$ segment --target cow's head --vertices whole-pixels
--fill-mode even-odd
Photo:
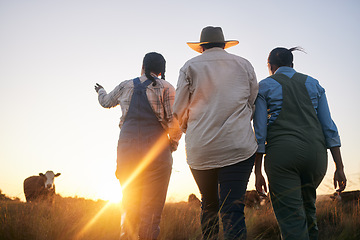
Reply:
[[[60,173],[54,174],[54,172],[52,171],[47,171],[45,174],[41,173],[38,174],[43,177],[44,179],[45,177],[45,189],[49,189],[47,190],[53,189],[54,185],[54,178],[59,176],[62,174]]]
[[[331,196],[330,194],[330,198],[334,201],[341,201],[341,196],[339,192],[337,192],[333,193]]]

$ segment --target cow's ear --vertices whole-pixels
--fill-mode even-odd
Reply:
[[[44,176],[44,174],[43,173],[39,173],[39,176]]]
[[[57,177],[61,175],[61,173],[58,173],[54,176]]]

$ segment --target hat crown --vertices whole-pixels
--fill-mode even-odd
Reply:
[[[187,43],[189,47],[198,52],[201,53],[204,51],[202,45],[210,43],[224,43],[224,49],[237,45],[240,42],[236,40],[229,40],[225,41],[222,29],[219,27],[208,26],[208,27],[203,28],[200,37],[200,42],[189,42]]]
[[[200,38],[200,42],[217,43],[225,42],[224,36],[221,27],[215,27],[210,26],[206,27],[202,30]]]

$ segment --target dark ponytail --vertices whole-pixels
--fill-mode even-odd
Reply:
[[[291,65],[293,62],[293,56],[292,51],[301,51],[305,53],[306,53],[303,48],[299,47],[295,47],[288,49],[281,47],[280,47],[273,49],[270,53],[268,59],[268,63],[272,65],[275,65],[279,67],[286,66],[291,66]]]
[[[148,79],[152,81],[154,83],[151,85],[155,86],[156,84],[156,79],[151,75],[151,71],[152,72],[158,75],[159,74],[161,74],[161,79],[164,79],[165,81],[165,68],[166,62],[164,58],[161,54],[155,52],[151,52],[146,54],[143,60],[143,67],[145,71],[145,75]]]

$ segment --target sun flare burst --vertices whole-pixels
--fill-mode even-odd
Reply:
[[[148,166],[169,143],[168,136],[164,133],[156,142],[144,157],[141,162],[127,180],[121,187],[121,189],[124,189]],[[104,188],[102,193],[103,199],[108,199],[109,201],[82,229],[76,236],[75,239],[80,239],[92,226],[111,204],[118,203],[121,201],[122,196],[121,191],[114,191],[114,187],[109,185],[109,188]]]

